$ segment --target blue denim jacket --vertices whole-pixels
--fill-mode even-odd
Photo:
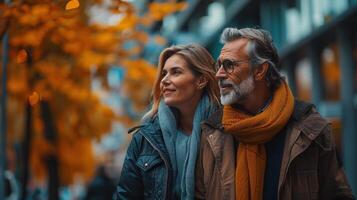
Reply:
[[[172,169],[168,153],[163,139],[161,130],[157,118],[156,118],[140,126],[134,128],[128,131],[131,132],[135,131],[135,132],[128,148],[126,157],[123,166],[120,179],[113,200],[119,199],[121,200],[130,199],[149,199],[151,200],[174,199],[173,195],[172,178]]]

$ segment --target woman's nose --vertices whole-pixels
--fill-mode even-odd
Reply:
[[[164,86],[165,85],[169,84],[169,80],[168,75],[166,75],[162,78],[161,82]]]

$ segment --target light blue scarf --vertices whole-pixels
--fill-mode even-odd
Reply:
[[[199,147],[200,141],[201,132],[201,128],[200,123],[205,120],[216,110],[216,106],[209,101],[209,97],[205,94],[201,99],[195,111],[193,122],[193,130],[188,142],[188,148],[187,153],[185,157],[183,169],[183,179],[180,186],[175,186],[173,188],[179,187],[180,195],[182,200],[190,200],[194,199],[195,177],[195,165]],[[177,172],[177,166],[175,144],[177,133],[177,112],[175,109],[171,108],[161,101],[158,109],[158,113],[159,123],[163,134],[163,138],[170,157],[174,173],[174,177],[176,178]]]

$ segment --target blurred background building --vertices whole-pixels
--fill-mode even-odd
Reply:
[[[277,46],[282,61],[281,70],[286,77],[296,97],[314,103],[321,114],[330,120],[340,156],[355,195],[357,194],[357,97],[357,72],[356,68],[357,48],[357,0],[223,0],[219,1],[187,0],[188,7],[185,11],[165,18],[161,23],[157,23],[149,30],[154,34],[160,34],[168,38],[168,45],[196,42],[205,46],[212,54],[214,58],[218,57],[222,46],[219,42],[219,35],[225,27],[260,27],[270,31]],[[154,63],[158,60],[159,53],[165,47],[150,43],[142,56]],[[136,1],[137,6],[141,9],[145,9],[145,4],[151,1]]]

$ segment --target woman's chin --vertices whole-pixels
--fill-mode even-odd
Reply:
[[[176,105],[176,101],[170,98],[164,98],[163,100],[166,105],[171,106],[175,106]]]

